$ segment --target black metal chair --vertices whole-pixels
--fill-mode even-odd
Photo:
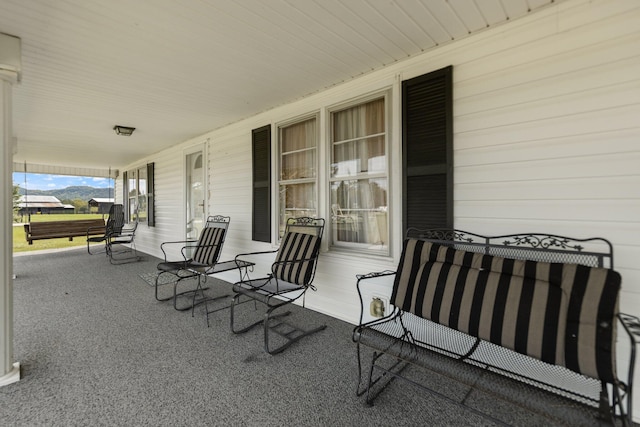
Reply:
[[[135,235],[138,225],[138,220],[133,223],[123,226],[118,233],[113,233],[107,236],[106,243],[106,249],[107,255],[111,264],[121,264],[140,261],[142,258],[137,255],[135,244]]]
[[[205,296],[203,284],[206,282],[208,275],[220,271],[215,268],[220,256],[230,221],[230,217],[217,215],[209,216],[198,240],[188,240],[167,242],[161,243],[161,249],[164,255],[164,261],[156,265],[159,271],[155,283],[155,298],[159,301],[173,300],[173,305],[176,310],[183,311],[191,308],[193,317],[193,308],[199,303],[208,301]],[[173,294],[166,297],[160,297],[157,289],[166,275],[173,276]],[[180,249],[183,259],[175,261],[169,261],[168,251],[177,245],[182,245]],[[178,287],[186,279],[197,278],[197,287],[178,292]],[[192,293],[192,304],[184,307],[177,307],[178,297]],[[209,301],[229,296],[226,295],[209,299]],[[199,301],[195,301],[199,292],[202,299]],[[235,262],[232,268],[236,268]]]
[[[105,227],[105,231],[103,235],[93,235],[92,231],[99,229],[93,226],[87,230],[87,250],[89,254],[94,254],[107,252],[108,240],[120,234],[124,226],[124,208],[122,204],[113,204],[110,208],[107,221]],[[97,252],[91,250],[91,243],[104,243],[104,249]]]
[[[290,218],[287,222],[284,235],[278,250],[240,254],[235,257],[237,262],[247,262],[243,258],[261,254],[276,253],[275,262],[271,265],[271,274],[261,278],[241,280],[233,285],[234,296],[231,305],[230,321],[231,331],[236,334],[242,333],[262,323],[264,328],[264,350],[270,354],[279,353],[302,338],[326,328],[325,324],[307,331],[291,323],[279,320],[291,312],[274,315],[274,311],[303,297],[308,289],[316,290],[312,285],[315,274],[325,222],[322,218],[299,217],[301,218]],[[267,310],[263,319],[241,328],[235,327],[234,310],[239,303],[253,301],[264,304]],[[285,344],[279,344],[274,348],[270,348],[270,331],[283,338]]]

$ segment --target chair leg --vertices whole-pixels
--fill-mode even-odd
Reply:
[[[232,300],[230,308],[230,328],[232,333],[236,334],[240,334],[245,332],[262,323],[263,323],[263,320],[259,320],[243,328],[239,329],[235,329],[234,315],[235,311],[235,306],[247,302],[251,301],[250,299],[246,301],[240,302],[241,294],[235,294]]]
[[[288,301],[277,305],[270,308],[265,315],[264,324],[264,351],[272,355],[279,353],[283,351],[294,343],[307,336],[326,329],[327,325],[321,325],[309,330],[305,330],[297,327],[289,323],[282,322],[272,326],[270,325],[271,321],[289,315],[290,311],[280,314],[272,316],[273,311],[289,303]],[[286,339],[285,343],[273,349],[270,348],[269,343],[269,335],[270,331],[276,333]],[[292,329],[285,332],[278,331],[277,328],[281,325],[285,325]]]
[[[90,242],[91,243],[88,239],[87,241],[87,248],[88,254],[93,255],[105,252],[106,250],[106,244],[105,246],[105,250],[101,250],[98,252],[95,251],[95,249],[92,253],[91,248]]]
[[[193,302],[195,299],[195,294],[200,290],[204,296],[204,291],[210,288],[205,287],[201,287],[199,284],[195,289],[179,292],[177,290],[178,285],[182,280],[196,277],[193,275],[191,276],[179,277],[174,284],[173,296],[167,299],[173,298],[173,306],[175,310],[180,311],[185,311],[193,308],[194,305]],[[192,298],[192,305],[188,305],[184,307],[178,307],[177,302],[179,296],[185,295],[192,293],[194,294],[194,298]],[[195,305],[201,304],[205,300],[195,301]],[[200,279],[197,280],[200,281]]]
[[[261,324],[263,325],[264,341],[264,351],[273,355],[281,352],[296,342],[305,337],[320,331],[326,329],[327,325],[321,325],[309,330],[305,330],[297,327],[290,323],[282,321],[272,325],[273,321],[283,318],[291,314],[291,311],[274,314],[275,310],[291,303],[291,301],[286,301],[273,305],[267,304],[268,308],[264,316],[263,320],[259,320],[240,329],[236,329],[235,320],[235,306],[240,303],[240,298],[241,294],[235,294],[232,300],[230,308],[230,328],[232,333],[239,334],[247,331]],[[284,344],[273,348],[270,347],[270,333],[275,333],[286,340]],[[288,329],[284,332],[282,326]]]
[[[227,294],[223,294],[225,295],[216,296],[216,297],[209,298],[205,301],[206,307],[205,305],[206,315],[207,327],[210,327],[209,316],[212,313],[223,310],[231,307],[227,306],[219,307],[213,310],[209,310],[207,302],[210,301],[215,301],[228,298],[231,295]]]
[[[205,306],[205,311],[206,315],[207,327],[211,326],[210,325],[209,318],[209,314],[226,308],[228,307],[217,308],[219,309],[209,311],[208,306],[208,301],[215,301],[230,296],[227,294],[209,298],[208,299],[204,293],[204,290],[209,288],[202,288],[202,275],[199,275],[198,281],[198,285],[196,289],[193,293],[192,304],[192,317],[194,317],[195,306],[204,302]],[[202,298],[198,302],[196,299],[197,291],[200,290]],[[204,282],[206,282],[207,276],[204,277]]]
[[[156,276],[155,285],[155,299],[158,301],[167,301],[174,297],[172,296],[161,298],[159,298],[158,293],[158,284],[159,278],[162,274],[166,273],[170,273],[169,272],[163,271]],[[176,278],[176,281],[180,280]]]
[[[200,303],[204,303],[206,308],[207,306],[207,300],[205,296],[203,287],[202,286],[202,275],[198,275],[198,282],[195,290],[193,293],[191,309],[192,313],[191,313],[193,318],[196,304],[196,298],[198,291],[200,291],[201,297]],[[206,281],[206,276],[204,280]],[[205,309],[208,310],[208,308]]]
[[[114,245],[108,245],[107,255],[108,255],[111,264],[116,265],[124,264],[129,263],[141,261],[142,257],[138,256],[136,248],[134,243],[131,243],[131,248],[122,249],[118,251],[114,251],[112,247]],[[120,259],[117,255],[125,253],[129,253],[130,251],[132,255]]]

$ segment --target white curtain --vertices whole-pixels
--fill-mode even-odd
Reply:
[[[282,233],[287,219],[291,217],[308,216],[315,217],[317,213],[316,198],[316,152],[317,143],[316,118],[307,120],[280,129],[280,183],[279,190],[280,229]]]
[[[385,147],[385,113],[384,98],[370,102],[333,113],[333,147],[332,178],[346,178],[345,180],[332,180],[332,205],[341,215],[334,215],[334,226],[339,232],[333,236],[337,241],[362,243],[372,245],[385,244],[386,232],[387,178],[365,178],[370,174],[386,174],[387,162]],[[384,230],[379,230],[384,222]],[[380,213],[384,215],[382,223]]]

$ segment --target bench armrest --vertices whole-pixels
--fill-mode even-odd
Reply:
[[[637,345],[640,341],[640,319],[635,316],[623,313],[618,313],[618,318],[622,324],[630,339],[633,345]]]
[[[368,280],[387,276],[391,276],[396,274],[396,272],[391,270],[386,270],[379,272],[374,272],[363,274],[356,275],[357,281],[357,285],[356,285],[360,301],[361,309],[359,323],[361,326],[363,321],[364,315],[364,311],[365,309],[363,296],[361,290],[361,282]]]
[[[629,360],[627,387],[627,414],[630,420],[632,419],[633,387],[633,382],[636,354],[636,348],[640,340],[640,320],[638,317],[623,313],[618,313],[618,318],[622,325],[630,340],[631,347],[630,351]]]

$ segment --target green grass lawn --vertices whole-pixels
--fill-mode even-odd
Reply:
[[[74,237],[72,242],[67,238],[39,240],[35,240],[32,245],[29,245],[25,237],[24,227],[20,224],[18,225],[14,224],[13,229],[13,252],[20,252],[73,247],[86,245],[86,237]],[[74,220],[103,218],[102,214],[47,214],[43,215],[31,215],[31,222],[46,222],[51,221]],[[27,222],[26,216],[23,221]]]

